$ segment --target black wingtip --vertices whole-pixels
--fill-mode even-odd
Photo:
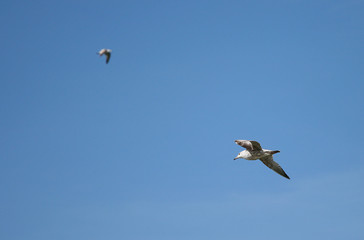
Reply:
[[[288,179],[290,179],[290,177],[286,174],[284,170],[282,168],[282,172],[279,173],[280,175]]]

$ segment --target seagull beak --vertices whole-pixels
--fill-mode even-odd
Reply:
[[[237,158],[237,157],[233,159],[235,160],[239,158]]]

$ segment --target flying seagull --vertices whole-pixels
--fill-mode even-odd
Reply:
[[[98,52],[99,56],[105,55],[106,57],[106,65],[109,61],[111,56],[111,50],[109,49],[102,49]]]
[[[274,171],[282,176],[288,178],[286,179],[290,179],[289,177],[280,166],[278,163],[273,160],[273,154],[279,153],[281,151],[277,150],[270,150],[262,149],[262,148],[259,142],[255,141],[245,140],[235,140],[235,143],[247,149],[238,154],[238,155],[234,160],[241,158],[248,160],[255,160],[259,159],[260,160],[268,167]]]

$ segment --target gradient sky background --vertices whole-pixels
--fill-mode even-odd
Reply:
[[[0,21],[2,53],[1,63],[0,108],[0,191],[0,238],[8,240],[95,240],[102,239],[155,240],[328,239],[364,239],[364,161],[362,152],[364,139],[364,47],[364,1],[345,0],[219,1],[215,0],[153,1],[142,0],[118,1],[45,1],[3,0],[0,4]],[[259,140],[264,148],[282,151],[274,157],[292,179],[287,180],[266,167],[260,161],[232,160],[243,149],[234,143],[235,139]],[[103,47],[113,50],[109,65],[95,53]]]

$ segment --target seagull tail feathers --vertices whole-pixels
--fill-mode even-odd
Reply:
[[[280,152],[279,150],[273,150],[275,151],[271,151],[271,153],[272,155]]]

